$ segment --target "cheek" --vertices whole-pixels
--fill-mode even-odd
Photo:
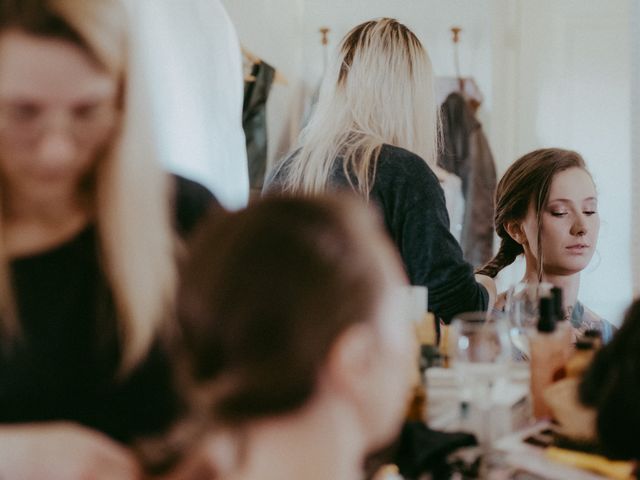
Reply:
[[[553,256],[558,249],[562,249],[566,242],[567,237],[570,236],[571,227],[571,223],[563,219],[553,218],[547,218],[543,217],[542,228],[542,239],[543,252],[546,257]]]
[[[562,240],[569,234],[570,227],[557,223],[553,224],[544,226],[543,230],[542,241],[544,250],[552,249],[563,244]]]
[[[378,320],[378,326],[380,346],[380,370],[384,377],[383,383],[388,384],[382,389],[389,390],[390,396],[396,397],[396,401],[402,402],[400,398],[410,386],[413,378],[413,373],[416,368],[418,351],[416,338],[412,322],[399,312],[404,312],[405,305],[400,301],[405,296],[388,295],[382,306],[381,314]]]
[[[523,226],[524,235],[526,239],[526,243],[529,249],[536,255],[538,250],[537,245],[538,241],[537,236],[537,227],[526,223]]]
[[[590,230],[591,230],[592,235],[596,240],[599,234],[600,226],[600,224],[601,224],[599,216],[596,216],[598,217],[592,219],[592,225]]]
[[[417,340],[412,328],[404,328],[404,326],[397,325],[394,333],[389,335],[386,340],[386,375],[385,388],[389,389],[390,402],[403,410],[416,377],[416,372],[419,352],[419,348]]]
[[[29,164],[29,160],[28,156],[21,156],[14,154],[7,154],[4,146],[0,145],[0,175],[5,178],[16,179],[20,177],[20,172]]]
[[[112,145],[113,145],[116,139],[116,134],[114,130],[109,130],[99,137],[90,143],[78,147],[78,151],[86,161],[95,161],[96,158],[100,156]]]

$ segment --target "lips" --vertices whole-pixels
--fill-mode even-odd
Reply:
[[[565,248],[567,249],[574,252],[579,252],[587,249],[591,247],[590,246],[589,244],[576,244],[568,246]]]

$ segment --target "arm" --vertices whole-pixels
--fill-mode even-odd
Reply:
[[[478,283],[484,286],[488,293],[489,297],[488,302],[488,306],[487,310],[491,311],[495,303],[497,296],[497,290],[496,285],[494,279],[486,275],[476,274],[475,279]]]
[[[140,472],[132,454],[123,447],[102,434],[79,425],[67,422],[50,422],[29,424],[7,425],[0,426],[0,478],[32,480],[46,478],[50,480],[112,479],[133,480],[139,478]]]
[[[440,202],[436,197],[436,202],[413,207],[405,216],[399,246],[411,283],[415,285],[424,285],[428,287],[429,309],[447,323],[457,314],[469,311],[488,311],[495,298],[495,285],[492,280],[485,276],[474,277],[472,266],[464,261],[461,248],[449,231],[447,215],[443,197]]]
[[[379,164],[378,179],[379,189],[376,193],[383,208],[387,226],[401,254],[411,284],[428,286],[429,292],[429,309],[447,323],[457,314],[468,311],[486,311],[495,297],[495,286],[489,278],[475,279],[472,266],[465,261],[460,246],[450,232],[444,194],[436,176],[422,159],[405,151]]]

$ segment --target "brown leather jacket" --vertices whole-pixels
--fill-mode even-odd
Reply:
[[[443,144],[439,159],[439,165],[446,170],[462,178],[462,188],[465,201],[465,210],[460,241],[465,259],[475,267],[483,265],[493,257],[494,223],[494,198],[497,181],[494,160],[487,140],[482,130],[481,124],[475,117],[464,98],[459,93],[451,93],[441,107],[441,115],[443,135]]]

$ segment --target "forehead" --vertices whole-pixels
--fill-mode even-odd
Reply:
[[[596,191],[594,183],[591,176],[582,168],[574,167],[554,174],[549,193],[549,201],[559,198],[578,200],[596,196]]]
[[[107,97],[115,94],[117,87],[117,80],[104,70],[79,46],[67,41],[37,36],[15,30],[10,30],[0,34],[0,98],[22,100],[49,102],[67,102],[89,97]]]

